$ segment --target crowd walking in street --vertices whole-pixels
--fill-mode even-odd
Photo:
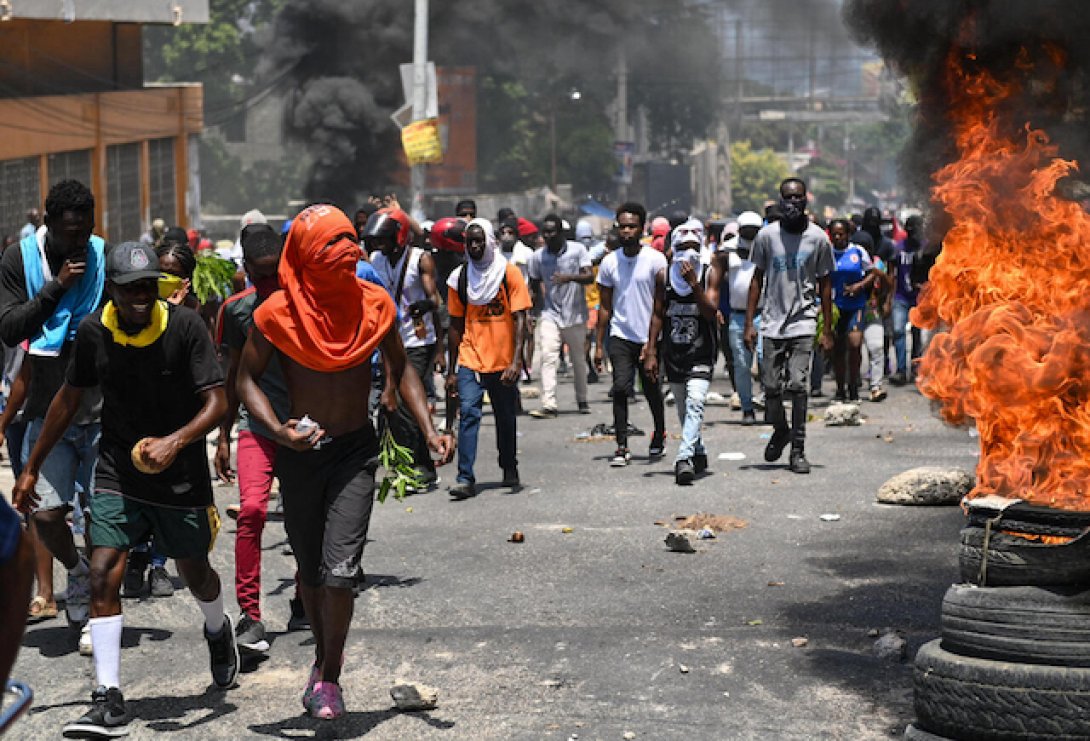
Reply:
[[[6,346],[6,407],[0,420],[17,478],[11,501],[24,524],[3,504],[0,559],[19,559],[18,534],[27,525],[43,561],[26,617],[47,620],[58,611],[52,583],[53,558],[67,572],[63,609],[79,652],[92,656],[95,684],[89,709],[62,729],[67,738],[124,736],[133,718],[121,683],[123,597],[173,594],[169,561],[199,607],[213,685],[227,691],[237,683],[241,660],[271,651],[263,603],[262,542],[275,490],[296,568],[287,627],[314,634],[314,660],[300,679],[302,708],[315,719],[336,719],[347,713],[341,683],[347,645],[373,506],[384,477],[403,477],[404,494],[435,496],[448,476],[447,496],[466,507],[484,491],[476,471],[486,408],[491,408],[502,488],[520,491],[519,425],[551,425],[564,414],[592,415],[592,401],[607,393],[612,414],[601,435],[614,445],[607,465],[622,470],[633,463],[632,441],[649,424],[647,464],[670,466],[675,486],[712,486],[704,428],[722,371],[733,423],[771,427],[763,459],[808,475],[807,424],[811,396],[821,392],[820,357],[834,371],[836,401],[881,403],[886,383],[907,383],[927,338],[907,323],[935,253],[915,215],[892,240],[878,211],[818,222],[804,180],[787,178],[764,217],[752,210],[721,223],[685,215],[650,220],[643,203],[623,202],[603,230],[549,212],[536,222],[506,209],[492,222],[468,198],[434,221],[416,221],[392,196],[354,212],[326,203],[310,204],[278,231],[256,210],[240,224],[231,293],[211,308],[192,290],[201,249],[183,230],[156,221],[140,241],[109,245],[95,235],[94,196],[84,184],[68,179],[51,187],[41,217],[33,210],[22,238],[0,256],[0,337]],[[233,615],[208,554],[223,540],[211,476],[239,493],[225,513],[235,520]],[[575,407],[564,409],[557,391],[570,377]],[[675,450],[665,409],[676,407]],[[647,420],[634,404],[638,391],[646,402]],[[205,437],[218,434],[210,461]],[[388,462],[395,447],[405,466]]]

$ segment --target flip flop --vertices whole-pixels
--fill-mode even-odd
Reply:
[[[28,621],[35,622],[53,618],[58,615],[58,609],[55,603],[51,605],[41,596],[36,596],[30,603],[28,609]]]

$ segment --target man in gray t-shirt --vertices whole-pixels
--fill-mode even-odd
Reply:
[[[787,444],[791,443],[790,468],[797,473],[809,473],[810,465],[804,455],[804,445],[810,371],[819,304],[824,318],[824,329],[821,339],[822,348],[832,348],[833,336],[831,279],[834,263],[831,243],[823,230],[810,222],[806,214],[807,194],[805,182],[796,178],[788,178],[780,186],[782,220],[765,226],[755,238],[750,258],[755,268],[750,288],[744,333],[747,346],[754,347],[757,334],[752,321],[762,297],[761,331],[763,342],[762,382],[766,392],[766,420],[775,428],[764,454],[767,462],[778,460]],[[788,428],[783,403],[784,387],[791,396],[792,422]]]
[[[584,288],[594,280],[589,254],[582,242],[566,241],[562,229],[562,220],[556,214],[548,214],[542,221],[541,231],[546,246],[535,251],[528,262],[527,270],[531,284],[542,308],[539,324],[542,377],[541,409],[530,411],[531,416],[541,419],[555,418],[558,413],[556,393],[558,364],[562,345],[567,344],[575,377],[576,399],[580,413],[590,414],[587,396],[586,325],[588,314]]]

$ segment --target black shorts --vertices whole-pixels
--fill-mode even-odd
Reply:
[[[317,450],[301,452],[282,447],[278,449],[275,466],[284,507],[285,528],[298,566],[300,580],[307,586],[354,587],[362,574],[360,565],[373,505],[378,449],[377,436],[369,423],[365,428],[339,436]]]

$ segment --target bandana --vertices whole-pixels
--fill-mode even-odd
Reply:
[[[125,332],[120,327],[117,309],[113,301],[109,301],[103,308],[101,322],[110,332],[114,343],[121,346],[129,346],[137,348],[143,348],[152,344],[160,338],[166,330],[169,317],[169,310],[165,301],[157,300],[152,308],[149,325],[134,336]]]
[[[481,306],[491,303],[501,287],[506,272],[507,262],[498,249],[498,245],[490,220],[477,218],[469,222],[467,229],[475,225],[481,227],[485,235],[485,248],[482,257],[478,260],[470,259],[468,248],[466,254],[467,260],[462,269],[467,271],[467,296],[469,304]],[[456,269],[448,279],[448,286],[458,290],[458,272]]]
[[[354,239],[355,230],[351,221],[336,207],[322,204],[309,207],[294,219],[285,244],[278,272],[281,290],[273,293],[254,313],[255,324],[275,347],[299,364],[319,372],[337,372],[360,365],[369,359],[393,324],[396,312],[391,298],[383,288],[358,279],[355,272],[360,250]],[[330,244],[339,235],[345,236]]]

